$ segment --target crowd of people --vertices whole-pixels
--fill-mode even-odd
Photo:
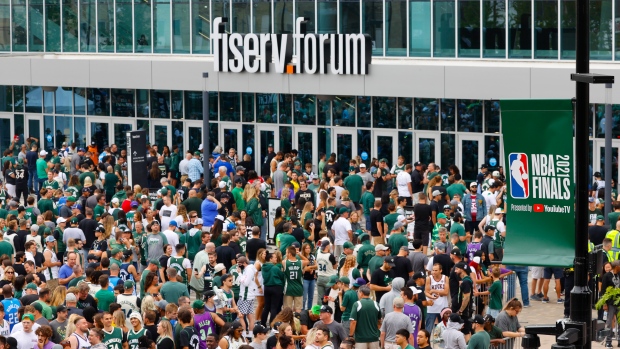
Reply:
[[[248,154],[240,158],[234,149],[215,148],[209,155],[201,148],[181,155],[179,149],[147,145],[146,189],[128,182],[126,151],[114,145],[99,150],[94,142],[86,149],[64,144],[61,149],[39,150],[36,140],[31,139],[21,148],[14,144],[3,153],[0,198],[0,320],[0,341],[12,349],[51,349],[56,343],[71,349],[147,349],[294,349],[462,348],[481,349],[525,335],[517,314],[530,304],[526,280],[523,300],[504,299],[503,278],[517,271],[501,264],[506,234],[504,174],[502,168],[490,169],[484,163],[476,180],[466,184],[456,166],[450,166],[445,176],[436,164],[409,163],[402,157],[390,168],[386,159],[350,159],[347,168],[341,168],[336,154],[322,154],[319,164],[305,163],[296,150],[275,153],[272,145],[257,169]],[[274,213],[268,212],[268,200],[280,200]],[[202,161],[208,161],[212,172],[205,176]]]

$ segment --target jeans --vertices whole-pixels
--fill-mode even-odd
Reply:
[[[261,227],[261,231],[260,236],[261,240],[266,241],[267,233],[267,221],[268,220],[264,219],[264,222],[262,226]],[[275,237],[274,238],[275,240]]]
[[[425,320],[425,328],[428,332],[432,333],[433,329],[435,325],[435,321],[436,319],[441,320],[440,318],[440,314],[438,313],[427,313],[427,316]]]
[[[316,285],[317,289],[317,295],[318,299],[317,300],[317,304],[321,305],[323,301],[323,298],[326,293],[326,286],[329,281],[329,277],[325,276],[318,276]]]
[[[371,226],[370,217],[369,215],[364,215],[365,221],[365,228],[368,232],[369,231],[371,230]]]
[[[29,175],[28,178],[27,184],[29,189],[34,190],[36,190],[36,186],[35,183],[37,183],[38,179],[36,171],[36,166],[34,169],[28,168]]]
[[[516,278],[520,279],[519,280],[519,284],[521,289],[521,294],[522,302],[524,306],[529,306],[528,278],[528,266],[507,266],[507,269],[514,271],[515,275],[511,275],[507,277],[508,283],[508,299],[512,299],[515,295],[516,291]]]
[[[38,179],[37,182],[37,187],[36,189],[37,199],[40,199],[40,192],[43,187],[43,183],[48,179],[46,178],[42,178],[44,179]]]
[[[303,279],[303,299],[302,304],[303,310],[307,310],[311,308],[313,305],[313,300],[316,283],[316,279],[310,280]]]

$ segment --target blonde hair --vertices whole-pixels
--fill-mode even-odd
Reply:
[[[109,215],[104,218],[103,226],[104,224],[105,234],[105,238],[103,238],[107,240],[110,237],[112,232],[114,228],[114,223],[115,225],[114,217],[111,215]]]
[[[67,288],[63,287],[56,287],[52,293],[50,303],[51,306],[58,306],[64,304],[67,292]]]
[[[164,332],[163,336],[173,338],[173,330],[171,324],[168,320],[162,319],[164,320],[160,320],[159,325],[161,325]]]
[[[314,327],[307,332],[306,339],[305,343],[312,344],[315,342],[316,334],[316,333],[318,330],[318,328]]]
[[[312,212],[313,203],[309,201],[307,202],[306,202],[301,213],[301,226],[304,227],[305,227],[305,217],[308,212]]]
[[[77,314],[73,314],[71,315],[70,315],[67,322],[66,333],[66,338],[70,335],[75,332],[76,328],[76,323],[84,317]]]
[[[126,319],[123,311],[119,309],[120,310],[116,310],[113,314],[113,318],[115,325],[115,327],[119,328],[125,331],[126,327]]]
[[[149,310],[155,311],[156,309],[154,302],[154,298],[152,296],[148,295],[142,299],[141,310],[141,312],[144,314]]]
[[[256,196],[256,187],[250,184],[247,184],[244,190],[242,197],[243,200],[247,203],[248,201]]]
[[[349,271],[356,266],[357,262],[357,258],[356,255],[348,255],[345,260],[342,268],[340,272],[341,276],[345,276],[348,277]]]

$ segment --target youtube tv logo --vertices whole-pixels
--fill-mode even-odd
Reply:
[[[542,204],[534,204],[533,207],[533,212],[544,212],[545,206]]]

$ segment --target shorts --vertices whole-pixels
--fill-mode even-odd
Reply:
[[[357,211],[361,210],[362,208],[362,207],[359,203],[355,203],[355,202],[353,203]]]
[[[414,230],[414,239],[418,240],[422,240],[422,246],[429,246],[430,240],[430,232],[424,229],[418,229]]]
[[[285,295],[284,297],[283,306],[286,307],[290,307],[294,311],[301,310],[303,307],[303,296],[291,296]]]
[[[543,267],[531,267],[532,279],[543,279],[543,272],[545,268]]]
[[[546,279],[550,280],[552,275],[553,275],[554,279],[559,280],[563,275],[563,268],[555,267],[544,267],[544,279]]]
[[[238,305],[238,307],[241,313],[246,315],[254,313],[254,299],[249,299],[251,300],[239,300]]]
[[[174,170],[170,170],[171,178],[171,179],[175,179],[175,180],[179,178],[178,176],[179,172],[180,171]]]

